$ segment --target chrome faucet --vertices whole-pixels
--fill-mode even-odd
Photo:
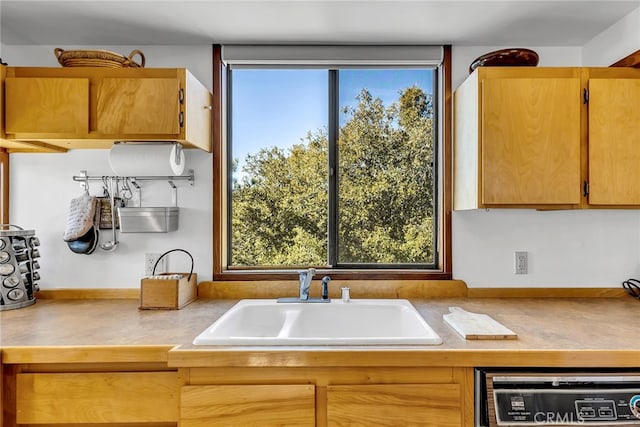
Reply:
[[[309,292],[310,286],[312,279],[315,274],[315,268],[309,268],[308,270],[299,272],[299,290],[300,288],[299,298],[301,301],[305,301],[309,300]]]
[[[331,279],[328,275],[322,278],[321,298],[310,298],[309,295],[310,287],[313,277],[317,271],[313,268],[307,269],[309,270],[299,271],[299,297],[293,297],[279,298],[276,302],[283,303],[327,303],[331,301],[328,296],[328,284]]]

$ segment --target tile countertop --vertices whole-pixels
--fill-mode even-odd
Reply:
[[[423,365],[442,366],[497,366],[501,365],[538,366],[637,366],[640,359],[640,341],[638,331],[640,324],[640,301],[626,298],[451,298],[410,300],[444,342],[437,346],[337,346],[271,347],[192,346],[193,339],[234,304],[236,300],[198,300],[180,310],[138,310],[138,300],[38,300],[34,306],[0,312],[0,343],[3,363],[81,361],[168,361],[170,366],[370,366],[383,364],[387,366]],[[465,340],[441,319],[450,306],[458,306],[468,311],[487,314],[519,334],[517,340]],[[145,348],[154,352],[143,356]]]

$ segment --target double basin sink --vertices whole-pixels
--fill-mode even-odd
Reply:
[[[320,304],[304,303],[279,303],[275,300],[263,299],[247,299],[239,302],[194,339],[194,345],[388,345],[434,345],[441,344],[442,340],[426,322],[409,301],[393,299],[356,299],[345,302],[338,300]]]

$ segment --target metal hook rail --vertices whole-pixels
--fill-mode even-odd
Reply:
[[[80,183],[82,190],[88,193],[89,189],[89,181],[95,181],[116,180],[116,182],[120,180],[129,180],[136,189],[137,191],[137,202],[139,207],[141,203],[141,189],[136,181],[167,181],[167,182],[171,189],[172,206],[177,206],[177,188],[173,181],[188,180],[190,187],[194,185],[194,169],[188,169],[188,175],[172,176],[126,176],[89,176],[86,170],[81,170],[79,176],[73,176],[73,180]]]
[[[132,181],[168,181],[171,186],[173,181],[188,180],[191,187],[194,185],[194,169],[188,169],[188,175],[172,176],[126,176],[128,177],[120,176],[89,176],[86,170],[81,170],[79,176],[73,176],[73,180],[77,182],[81,182],[81,185],[88,185],[88,181],[102,181],[105,179],[116,179],[120,180],[128,178]]]

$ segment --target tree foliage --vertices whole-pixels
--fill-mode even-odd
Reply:
[[[338,263],[434,263],[434,184],[433,98],[416,85],[402,90],[398,100],[387,107],[364,88],[358,96],[356,106],[343,108],[344,121],[340,129],[338,145]],[[233,182],[232,203],[232,264],[242,266],[303,266],[327,264],[328,233],[328,141],[326,128],[308,132],[299,144],[287,149],[272,147],[246,157],[240,179]]]

